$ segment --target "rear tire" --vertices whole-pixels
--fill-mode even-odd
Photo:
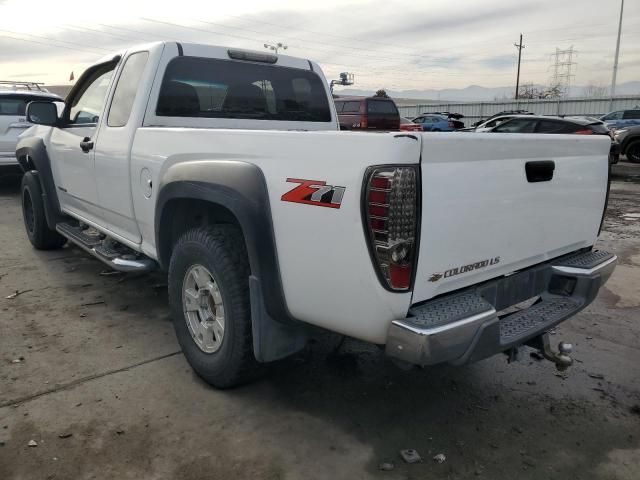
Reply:
[[[626,156],[628,161],[635,163],[640,163],[640,140],[636,140],[628,145],[626,151]]]
[[[32,245],[39,250],[48,250],[61,248],[66,243],[67,239],[54,230],[49,229],[46,219],[42,191],[39,179],[31,172],[26,172],[22,178],[21,189],[22,206],[23,218],[27,235]]]
[[[196,373],[208,383],[217,388],[230,388],[256,379],[264,370],[254,357],[249,295],[249,279],[250,271],[244,241],[237,227],[226,225],[193,228],[182,235],[177,242],[172,253],[168,277],[170,306],[177,338],[185,356]]]

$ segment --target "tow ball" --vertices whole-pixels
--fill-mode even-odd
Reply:
[[[573,347],[571,343],[561,342],[558,345],[558,351],[555,351],[551,346],[548,333],[545,333],[527,342],[527,346],[537,349],[544,358],[554,363],[558,371],[565,371],[574,363],[570,355],[573,351]]]

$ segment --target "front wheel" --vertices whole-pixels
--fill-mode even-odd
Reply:
[[[48,250],[60,248],[66,243],[66,238],[55,231],[50,229],[46,220],[44,204],[42,196],[42,191],[39,179],[31,172],[26,172],[23,176],[21,186],[22,208],[24,224],[29,240],[34,247],[39,250]]]
[[[255,379],[262,371],[261,365],[254,359],[249,296],[249,265],[242,235],[236,227],[225,225],[194,228],[183,234],[176,243],[169,266],[169,300],[177,339],[187,360],[198,375],[211,385],[220,388],[229,388]]]
[[[631,162],[636,163],[640,163],[640,140],[636,140],[636,141],[630,144],[627,148],[626,153],[627,159]]]

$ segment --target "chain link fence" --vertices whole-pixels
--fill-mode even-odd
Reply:
[[[516,110],[524,110],[541,115],[555,115],[564,116],[575,115],[599,117],[612,111],[636,108],[640,108],[640,95],[629,95],[610,98],[577,98],[534,100],[520,100],[481,102],[445,102],[427,103],[410,106],[399,106],[400,115],[411,119],[423,113],[436,112],[442,112],[459,113],[464,115],[463,121],[467,127],[480,120],[503,111]]]

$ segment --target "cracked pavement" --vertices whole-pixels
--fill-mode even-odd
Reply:
[[[180,352],[170,323],[164,275],[99,275],[107,268],[72,246],[53,252],[35,252],[26,238],[20,212],[19,179],[0,178],[0,479],[219,479],[232,477],[264,479],[473,478],[566,479],[640,479],[640,218],[628,214],[640,213],[640,165],[616,165],[609,208],[600,246],[619,255],[619,266],[592,306],[558,328],[553,338],[574,343],[576,365],[560,375],[549,362],[539,362],[529,357],[509,366],[501,355],[470,366],[399,370],[376,348],[349,339],[337,349],[341,339],[328,335],[318,338],[303,353],[273,366],[269,376],[260,382],[230,391],[215,391],[193,374]],[[401,449],[417,449],[424,463],[405,464],[398,454]],[[447,457],[442,464],[431,460],[440,452]],[[390,471],[380,471],[380,463],[394,464]]]

